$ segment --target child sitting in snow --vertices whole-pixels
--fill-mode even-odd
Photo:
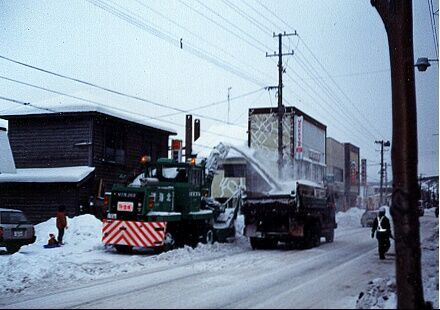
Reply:
[[[59,242],[56,239],[54,234],[50,233],[49,235],[49,239],[48,242],[47,247],[55,247],[59,246]]]

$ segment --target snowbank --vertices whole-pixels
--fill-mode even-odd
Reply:
[[[338,228],[354,227],[358,227],[361,225],[360,222],[362,215],[365,211],[365,210],[357,208],[353,207],[355,208],[351,208],[345,212],[338,212],[336,215],[336,221],[338,225]]]
[[[47,242],[49,233],[57,233],[55,217],[35,226],[37,240],[34,244],[22,247],[20,251],[12,255],[0,255],[0,295],[15,294],[24,291],[29,291],[45,289],[61,288],[60,283],[86,281],[135,271],[142,272],[155,268],[167,267],[171,264],[180,264],[201,259],[207,259],[221,255],[227,255],[250,249],[247,239],[241,235],[243,224],[243,217],[239,216],[237,223],[237,233],[238,237],[234,244],[222,244],[204,245],[200,244],[195,248],[187,247],[156,255],[149,250],[140,250],[134,255],[123,255],[118,253],[111,247],[104,246],[101,241],[101,222],[91,215],[83,215],[68,219],[69,227],[66,231],[64,239],[65,245],[58,248],[46,249],[42,248]]]

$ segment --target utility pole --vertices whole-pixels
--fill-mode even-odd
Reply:
[[[283,140],[282,142],[283,134],[282,121],[284,113],[284,107],[282,101],[282,91],[283,87],[282,78],[283,72],[285,71],[282,64],[282,56],[294,55],[293,49],[291,52],[283,54],[282,51],[282,37],[286,36],[290,36],[297,35],[297,32],[287,34],[286,32],[277,34],[273,33],[273,38],[278,37],[279,43],[279,50],[278,54],[274,53],[270,55],[266,52],[266,57],[278,57],[279,84],[278,85],[278,175],[280,179],[282,178],[283,158]]]
[[[384,168],[384,163],[383,159],[384,147],[389,147],[390,146],[390,142],[388,141],[381,140],[379,141],[375,141],[376,144],[380,144],[381,146],[381,155],[380,182],[380,198],[379,207],[381,207],[383,203],[383,198],[382,200],[383,194],[383,186]]]
[[[393,172],[393,190],[391,212],[393,219],[394,227],[396,258],[397,309],[422,309],[429,306],[424,301],[422,276],[421,271],[420,225],[417,207],[417,203],[420,193],[417,181],[418,150],[417,139],[417,116],[414,68],[413,33],[413,23],[412,0],[371,0],[371,4],[375,7],[383,22],[387,33],[391,70],[392,94],[393,146],[391,151]]]
[[[227,123],[230,124],[229,116],[230,114],[230,91],[232,88],[233,87],[229,87],[228,90],[227,100],[228,102],[228,110],[227,119]]]
[[[388,188],[388,175],[387,171],[388,165],[387,167],[388,163],[386,161],[385,163],[384,173],[385,175],[385,202],[387,202]]]

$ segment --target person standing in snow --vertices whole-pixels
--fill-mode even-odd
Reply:
[[[390,246],[390,238],[393,238],[391,232],[390,220],[386,217],[385,213],[386,211],[384,207],[380,207],[378,215],[374,220],[372,228],[371,236],[373,239],[376,232],[376,238],[378,241],[378,250],[380,259],[385,259],[385,253],[389,250]]]
[[[61,246],[63,243],[64,230],[67,229],[67,219],[65,213],[65,206],[61,205],[62,206],[59,206],[56,218],[56,225],[58,229],[58,242]]]

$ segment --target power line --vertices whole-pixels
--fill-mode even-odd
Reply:
[[[438,50],[437,32],[436,28],[434,12],[432,0],[428,0],[429,13],[430,17],[431,29],[433,33],[433,37],[435,50],[437,58],[439,57]]]
[[[197,110],[199,110],[217,105],[228,102],[228,98],[227,100],[223,100],[214,102],[204,105],[187,110],[187,113]],[[246,97],[253,94],[257,93],[265,89],[263,88],[259,88],[259,89],[240,95],[233,97],[230,98],[229,101],[232,101],[241,98]],[[158,118],[173,116],[181,113],[179,112],[175,112],[177,113],[166,114],[158,116]]]
[[[317,58],[311,50],[307,45],[300,35],[298,35],[299,39],[304,43],[304,45],[315,60],[320,66],[338,89],[348,101],[357,111],[362,118],[368,123],[370,127],[376,130],[375,126],[371,124],[367,118],[363,117],[363,115],[359,109],[354,105],[350,99],[328,72],[323,65]],[[255,0],[258,3],[266,10],[272,15],[280,21],[289,28],[293,28],[290,25],[280,18],[272,11],[266,6],[259,1]],[[367,129],[367,131],[371,133],[367,127],[363,126],[363,127]],[[378,131],[379,135],[381,135],[380,131]],[[353,120],[350,117],[349,120]],[[375,136],[373,133],[373,137]],[[361,122],[358,123],[361,124]]]
[[[365,118],[363,114],[351,100],[342,89],[339,85],[332,77],[315,55],[305,42],[299,34],[299,38],[306,48],[310,53],[315,60],[320,66],[330,79],[333,83],[338,89],[349,103],[353,106],[362,118],[368,123],[370,127],[376,130],[379,134],[379,135],[383,137],[379,130],[377,130],[373,124],[366,118]]]
[[[15,103],[20,104],[24,106],[31,107],[38,109],[47,111],[53,113],[63,113],[54,109],[39,107],[34,104],[20,100],[8,98],[6,97],[0,96],[0,100],[4,100]],[[204,130],[205,133],[211,134],[215,136],[224,137],[240,141],[248,141],[245,139],[239,138],[209,131],[208,130]],[[100,103],[95,102],[95,104],[97,104],[101,106],[107,107],[116,111],[118,111],[125,112],[130,114],[134,114],[134,112],[119,108],[117,108],[107,105]],[[174,125],[174,126],[183,127],[185,128],[185,125],[180,124],[169,121],[158,119],[158,121]],[[139,113],[135,114],[138,115],[144,116],[146,115],[138,114]]]
[[[230,53],[222,47],[218,45],[212,43],[206,40],[201,36],[187,28],[178,23],[177,22],[158,11],[148,6],[144,3],[139,0],[136,0],[136,2],[145,8],[160,16],[176,26],[180,28],[194,36],[196,38],[210,46],[222,52],[226,55],[240,62],[241,63],[243,63],[248,67],[252,69],[257,72],[263,76],[267,74],[252,65],[248,63],[243,62],[243,60],[239,59],[234,55]]]
[[[362,122],[356,123],[354,123],[354,118],[357,118],[356,115],[352,116],[348,115],[348,111],[343,107],[341,105],[340,100],[334,91],[331,90],[325,82],[325,84],[321,82],[320,81],[319,85],[322,89],[323,88],[327,95],[332,101],[332,98],[341,109],[341,111],[347,118],[349,122],[353,122],[354,124],[354,128],[357,128],[358,125],[362,126],[364,130],[370,134],[373,138],[377,137],[369,130],[369,128],[363,125]],[[309,64],[312,69],[316,72],[317,76],[319,75],[312,65],[306,60]],[[305,67],[305,63],[302,63],[302,67],[305,69],[306,73],[310,74],[309,73]],[[360,133],[363,134],[363,132]]]
[[[11,102],[18,104],[20,104],[24,106],[29,106],[34,108],[51,112],[55,112],[56,114],[56,111],[51,109],[35,106],[35,105],[29,102],[25,102],[20,100],[8,98],[6,97],[0,96],[0,99],[3,100]],[[2,110],[3,113],[6,110]]]
[[[187,113],[187,110],[176,108],[137,96],[132,95],[118,91],[110,89],[106,87],[100,86],[94,83],[89,82],[61,74],[34,66],[23,63],[9,58],[1,55],[0,54],[0,58],[23,66],[36,70],[52,75],[62,78],[80,83],[86,85],[118,95],[154,105],[157,106],[177,111],[183,113]],[[212,117],[194,113],[194,115],[203,118],[223,123],[226,121]]]
[[[180,40],[179,40],[171,35],[166,33],[162,30],[157,29],[149,25],[138,15],[137,19],[130,15],[133,13],[117,4],[113,4],[121,8],[119,9],[114,7],[99,0],[87,0],[88,2],[129,23],[163,40],[167,41],[173,45],[180,47]],[[214,55],[195,46],[186,42],[184,50],[214,65],[242,78],[262,87],[267,84],[256,79],[252,76],[245,74],[241,70],[234,67],[234,65],[230,64]],[[112,2],[108,0],[106,1]]]
[[[377,138],[372,132],[357,119],[356,115],[349,115],[349,112],[341,105],[341,100],[337,94],[329,88],[328,84],[321,80],[316,80],[318,86],[322,88],[329,99],[333,101],[340,109],[341,113],[347,117],[347,120],[353,124],[356,129],[359,124],[364,129],[366,133],[370,134],[373,139]],[[310,69],[306,68],[307,65],[302,61],[300,57],[295,58],[310,77],[313,75],[317,76],[318,73],[314,67],[309,64]],[[302,55],[301,52],[297,54]],[[310,75],[311,69],[313,71]]]
[[[383,70],[378,70],[359,72],[354,72],[345,74],[333,75],[331,76],[334,78],[352,77],[357,76],[361,76],[378,74],[383,73],[389,73],[391,69],[385,69]],[[317,76],[314,78],[310,78],[310,80],[316,80],[320,79],[325,80],[323,79],[328,79],[328,77],[321,76]]]
[[[198,10],[190,6],[181,0],[178,0],[179,2],[188,8],[192,11],[196,12],[199,15],[210,21],[212,23],[213,23],[222,29],[228,32],[238,38],[244,41],[248,44],[261,51],[264,52],[264,50],[259,47],[246,39],[245,39],[236,33],[228,29],[219,23]]]
[[[245,12],[237,6],[231,2],[227,0],[222,0],[223,4],[224,3],[231,8],[241,16],[245,18],[252,24],[261,30],[261,31],[266,32],[269,34],[272,32],[270,29],[263,24],[260,23],[254,18]]]

